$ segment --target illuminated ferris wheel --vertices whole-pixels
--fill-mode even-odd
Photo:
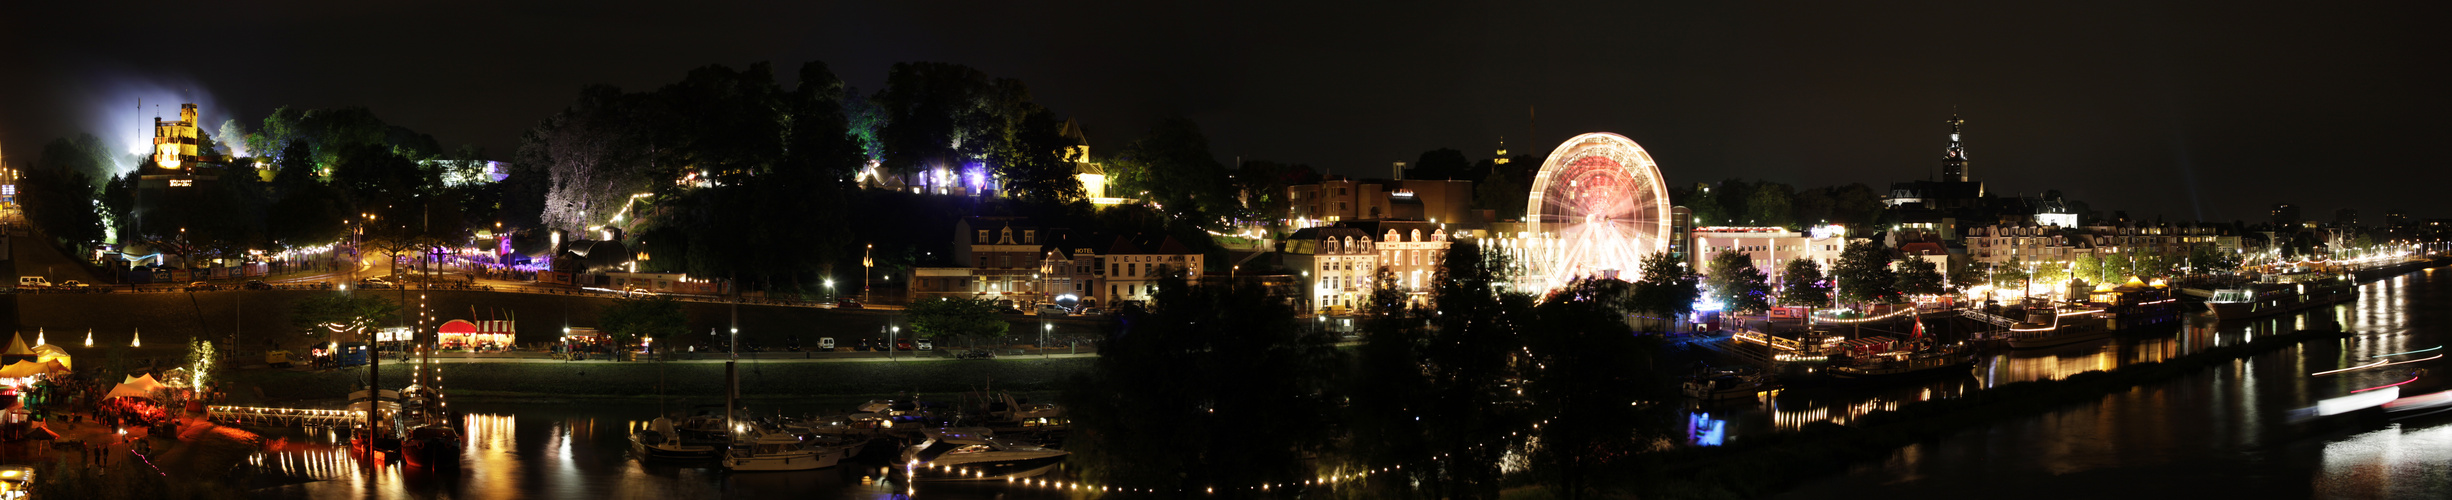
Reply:
[[[1534,236],[1527,242],[1527,283],[1541,289],[1553,288],[1580,277],[1614,277],[1629,281],[1639,278],[1641,258],[1668,248],[1670,234],[1669,207],[1665,187],[1654,160],[1636,142],[1612,133],[1587,133],[1568,140],[1549,156],[1532,183],[1526,212],[1527,230]]]

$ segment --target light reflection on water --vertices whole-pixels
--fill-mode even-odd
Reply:
[[[2122,364],[2194,352],[2198,345],[2227,345],[2286,328],[2337,323],[2355,335],[2345,339],[2313,341],[2043,414],[1998,422],[1897,451],[1884,463],[1857,467],[1847,476],[1818,480],[1785,495],[1794,498],[1849,497],[1876,491],[1889,498],[1963,498],[1968,491],[2009,492],[2026,497],[2452,498],[2452,418],[2365,427],[2339,421],[2300,426],[2284,422],[2285,412],[2358,389],[2406,379],[2410,368],[2427,368],[2432,373],[2409,392],[2424,393],[2451,389],[2452,362],[2439,361],[2323,376],[2308,375],[2365,362],[2371,356],[2452,344],[2452,309],[2452,274],[2435,271],[2407,275],[2364,285],[2359,300],[2289,317],[2213,326],[2194,321],[2171,338],[2113,342],[2115,347],[2092,347],[2103,353],[2117,352]],[[2005,366],[2023,363],[2015,358],[2084,357],[2087,353],[2012,354]],[[2027,371],[2043,376],[2064,368],[2037,367]],[[2068,361],[2052,359],[2044,366],[2067,367]]]
[[[855,463],[817,471],[729,473],[709,464],[643,463],[629,456],[628,432],[656,414],[652,404],[642,410],[628,403],[542,404],[498,404],[455,402],[475,413],[464,415],[465,446],[458,469],[430,470],[397,462],[370,470],[349,453],[340,434],[322,430],[259,429],[278,442],[248,461],[268,475],[278,473],[309,481],[258,490],[255,498],[372,498],[395,499],[455,498],[662,499],[802,497],[810,498],[1054,498],[1046,492],[1015,490],[1002,484],[921,485],[915,491],[888,480],[862,485],[863,476],[880,476],[879,464]]]

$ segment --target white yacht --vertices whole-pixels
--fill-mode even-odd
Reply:
[[[900,461],[914,480],[953,481],[998,480],[1033,477],[1046,473],[1060,465],[1069,452],[993,437],[991,431],[983,428],[944,428],[921,430],[925,439],[905,450]]]

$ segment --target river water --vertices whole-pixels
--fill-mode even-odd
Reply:
[[[340,436],[327,431],[267,430],[268,450],[250,459],[264,471],[296,477],[306,481],[254,491],[256,498],[328,499],[333,498],[422,499],[438,498],[632,499],[767,498],[1059,498],[1047,490],[997,482],[977,484],[926,483],[915,485],[880,479],[883,463],[852,463],[817,471],[729,473],[712,463],[678,465],[631,458],[628,432],[659,413],[653,403],[511,404],[455,401],[453,407],[464,407],[467,444],[459,469],[436,471],[397,463],[374,469],[365,468],[336,443]],[[816,411],[820,408],[785,408],[787,414]],[[892,456],[872,449],[868,457]],[[879,440],[871,448],[889,445]],[[1047,477],[1062,478],[1062,470]]]
[[[2406,370],[2373,370],[2318,377],[2308,374],[2356,364],[2371,355],[2416,350],[2452,342],[2452,268],[2422,271],[2367,284],[2354,302],[2278,317],[2241,322],[2217,322],[2207,315],[2194,315],[2170,332],[1992,355],[1967,377],[1876,389],[1798,389],[1752,401],[1706,408],[1696,418],[1725,440],[1796,428],[1818,421],[1842,421],[1917,400],[1952,397],[1979,388],[2159,360],[2298,329],[2339,327],[2355,333],[2348,340],[2311,342],[2041,415],[2009,420],[1898,450],[1884,462],[1860,465],[1845,475],[1816,481],[1786,495],[1795,498],[1857,497],[1870,493],[1907,498],[2065,498],[2073,494],[2145,497],[2228,495],[2252,498],[2452,498],[2452,423],[2361,430],[2302,427],[2284,422],[2284,413],[2352,390],[2405,379]],[[705,465],[644,463],[629,456],[627,432],[659,413],[655,405],[622,403],[524,404],[457,401],[466,414],[469,445],[458,470],[430,471],[396,464],[374,469],[360,467],[323,431],[274,430],[267,436],[280,441],[254,459],[263,469],[314,480],[257,490],[264,498],[443,498],[660,499],[801,497],[828,498],[1057,498],[1060,492],[1001,483],[911,485],[881,479],[883,463],[854,463],[815,472],[730,473]],[[2438,378],[2452,373],[2452,364],[2439,361],[2393,368],[2432,368]],[[823,412],[840,408],[785,408],[787,413]]]
[[[1873,402],[1774,401],[1776,408],[1748,425],[1783,427],[1814,418],[1844,418],[1863,406],[1892,406],[1909,398],[2017,381],[2046,378],[2164,358],[2281,331],[2337,325],[2354,335],[2342,340],[2313,341],[2053,412],[2003,421],[1901,449],[1880,463],[1857,465],[1847,475],[1815,481],[1785,496],[1793,498],[1853,497],[1876,493],[1886,498],[2069,498],[2080,496],[2128,498],[2452,498],[2452,419],[2369,427],[2291,424],[2285,414],[2355,390],[2407,380],[2411,369],[2426,368],[2433,373],[2405,388],[2404,396],[2444,390],[2452,358],[2323,376],[2310,374],[2366,363],[2369,356],[2418,350],[2452,343],[2452,267],[2412,273],[2363,285],[2358,301],[2289,316],[2238,323],[2217,323],[2206,317],[2191,318],[2184,330],[2156,338],[2124,339],[2049,351],[2019,352],[1993,357],[1970,378],[1920,387]]]

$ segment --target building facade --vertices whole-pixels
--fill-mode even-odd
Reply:
[[[1379,252],[1373,235],[1363,230],[1349,227],[1309,227],[1298,231],[1284,241],[1284,265],[1298,271],[1308,293],[1297,306],[1325,315],[1349,314],[1366,300],[1374,285],[1370,282],[1373,271],[1378,267]]]
[[[1817,262],[1827,271],[1837,259],[1847,244],[1846,231],[1838,226],[1824,226],[1806,234],[1777,227],[1709,227],[1695,228],[1692,233],[1693,243],[1688,265],[1699,273],[1707,272],[1710,260],[1720,252],[1736,252],[1749,256],[1755,267],[1769,277],[1772,284],[1781,282],[1788,262],[1801,259]]]
[[[1294,227],[1313,227],[1345,221],[1408,220],[1431,222],[1464,223],[1472,218],[1473,186],[1470,180],[1374,180],[1360,181],[1340,176],[1329,176],[1317,184],[1288,186],[1289,213],[1285,217]]]

